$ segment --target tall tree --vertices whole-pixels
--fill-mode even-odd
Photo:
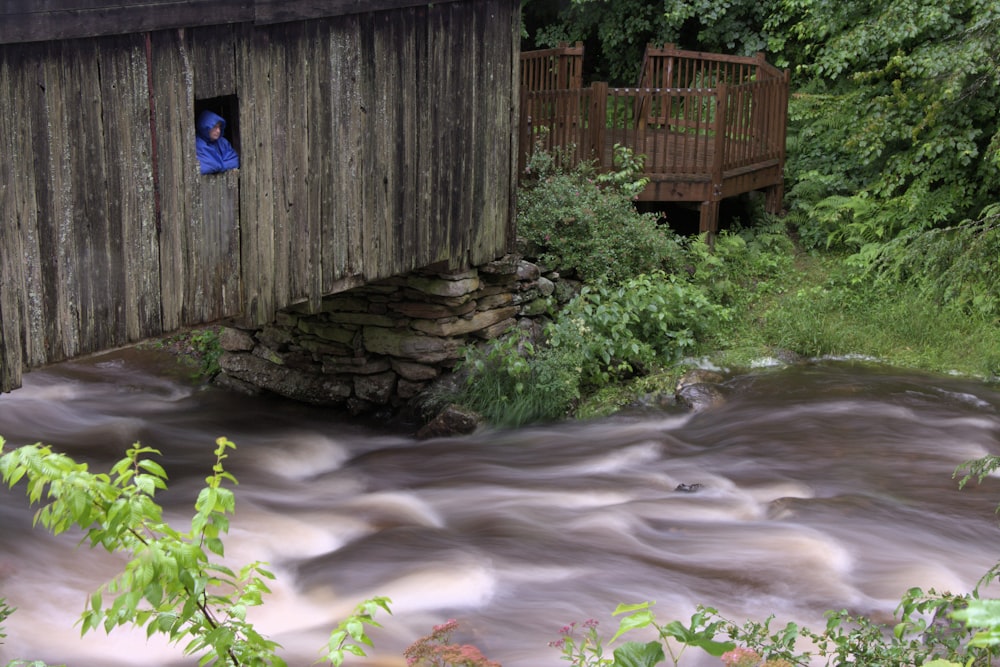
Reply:
[[[773,0],[527,0],[525,10],[528,45],[541,47],[554,46],[561,42],[585,42],[593,77],[624,85],[635,85],[644,51],[647,44],[673,42],[684,48],[747,55],[766,48],[769,38],[764,29]]]
[[[833,3],[810,0],[783,0],[773,23],[785,26],[780,48],[797,58],[796,77],[802,89],[792,109],[799,131],[793,145],[790,173],[796,183],[789,193],[812,222],[814,232],[855,247],[892,238],[902,230],[938,226],[972,216],[1000,195],[1000,137],[997,120],[1000,103],[1000,5],[994,0],[851,0]]]

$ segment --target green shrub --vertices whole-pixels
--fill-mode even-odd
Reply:
[[[700,288],[687,283],[673,275],[658,272],[648,275],[639,275],[617,286],[602,283],[584,288],[580,295],[566,306],[547,330],[548,344],[561,354],[577,358],[583,387],[598,388],[611,382],[644,372],[649,367],[676,361],[695,349],[699,341],[730,315],[727,309],[711,301]]]
[[[711,298],[721,304],[730,305],[773,289],[776,279],[782,278],[792,269],[794,257],[794,247],[783,224],[774,220],[772,216],[760,216],[760,223],[750,227],[735,226],[716,235],[713,243],[710,247],[704,235],[690,240],[685,246],[688,270],[691,282],[702,287]]]
[[[569,172],[560,170],[551,156],[543,151],[536,151],[531,167],[534,179],[524,183],[518,194],[518,233],[539,249],[539,259],[550,267],[566,273],[574,273],[588,281],[605,280],[618,283],[638,274],[679,267],[682,253],[678,237],[671,231],[658,225],[655,215],[637,213],[632,198],[638,180],[631,154],[621,158],[619,171],[597,177],[589,165],[583,165]]]
[[[729,310],[710,301],[700,288],[660,272],[649,275],[640,275],[618,286],[602,283],[584,288],[581,294],[568,304],[546,329],[546,343],[535,346],[520,331],[484,348],[470,346],[459,369],[469,373],[453,400],[479,412],[493,425],[511,427],[533,422],[564,418],[580,398],[609,384],[676,361],[693,352],[712,330],[729,317]]]

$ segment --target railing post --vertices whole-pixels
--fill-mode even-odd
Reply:
[[[604,164],[604,145],[606,124],[607,120],[608,88],[607,82],[594,82],[591,87],[591,101],[589,117],[589,132],[591,153],[597,157],[599,167],[614,166]]]
[[[533,150],[533,142],[531,134],[531,129],[532,119],[529,112],[528,101],[528,97],[529,93],[527,88],[522,86],[520,89],[519,110],[519,133],[518,144],[519,148],[517,157],[518,163],[518,180],[524,172],[530,155]]]
[[[714,150],[712,170],[713,187],[721,188],[725,156],[727,145],[726,139],[729,93],[727,84],[720,83],[715,92],[716,106],[714,122]]]
[[[714,136],[714,147],[711,171],[711,187],[710,198],[701,204],[700,212],[699,231],[703,233],[707,232],[709,243],[714,242],[714,236],[718,229],[718,223],[719,203],[722,199],[723,177],[723,170],[726,147],[726,136],[728,108],[728,86],[723,82],[717,86],[714,96],[715,100],[715,116],[713,124]]]

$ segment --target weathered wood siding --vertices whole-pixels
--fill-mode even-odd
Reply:
[[[257,325],[271,320],[278,309],[299,302],[318,303],[322,295],[441,262],[454,268],[488,261],[508,250],[513,237],[518,29],[518,0],[455,0],[433,4],[383,0],[384,10],[272,24],[290,12],[300,16],[316,3],[258,3],[256,21],[113,36],[0,45],[0,385],[0,392],[18,386],[22,369],[123,345],[188,326],[230,318]],[[238,96],[241,170],[224,175],[200,176],[194,149],[194,100],[228,95]],[[359,3],[333,2],[346,12]]]

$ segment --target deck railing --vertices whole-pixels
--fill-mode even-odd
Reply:
[[[735,56],[704,52],[687,51],[679,49],[673,44],[666,44],[662,47],[648,46],[645,52],[638,86],[649,88],[712,88],[722,83],[735,85],[754,80],[784,78],[784,72],[767,63],[763,52],[753,56]]]
[[[582,87],[582,70],[584,49],[581,41],[574,46],[563,44],[556,48],[541,50],[522,52],[520,62],[520,83],[522,90],[534,91],[568,89],[577,89]]]
[[[713,87],[674,88],[613,88],[599,81],[586,88],[531,91],[522,90],[521,169],[536,149],[545,149],[570,162],[594,161],[599,170],[613,168],[611,147],[618,143],[646,156],[645,170],[647,174],[700,175],[709,176],[772,160],[783,160],[788,86],[787,77],[751,77],[738,84],[726,83],[724,79]]]

